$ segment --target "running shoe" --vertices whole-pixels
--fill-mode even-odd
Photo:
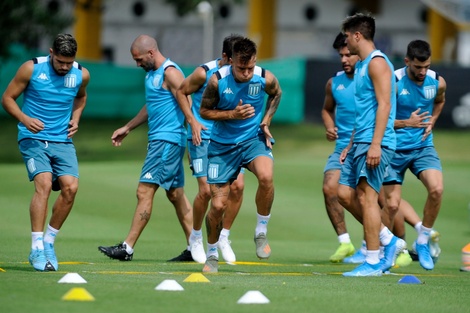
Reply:
[[[167,260],[169,262],[190,262],[194,261],[192,256],[191,251],[190,251],[186,249],[182,251],[181,254],[171,259]]]
[[[259,233],[258,235],[254,237],[254,239],[256,247],[256,255],[261,259],[267,259],[270,257],[271,253],[271,249],[270,247],[267,239],[265,233]]]
[[[45,256],[48,262],[52,265],[53,269],[51,270],[55,271],[58,271],[58,260],[57,260],[54,248],[54,245],[51,243],[44,242],[44,250]]]
[[[190,247],[190,251],[192,259],[197,262],[203,264],[206,262],[206,254],[204,250],[203,241],[203,240],[202,236],[196,237],[190,236],[189,241]]]
[[[212,255],[208,257],[202,270],[202,272],[207,273],[217,273],[218,271],[218,260],[216,256]]]
[[[52,271],[54,270],[50,262],[48,262],[45,255],[44,250],[40,249],[32,249],[29,256],[29,261],[35,270],[40,271]]]
[[[352,271],[343,273],[343,276],[350,277],[356,277],[375,276],[380,276],[382,275],[382,271],[380,263],[373,265],[366,262],[364,262],[353,270]]]
[[[343,261],[345,258],[353,255],[355,251],[355,249],[352,243],[341,243],[334,254],[330,257],[330,262],[334,263],[338,263]]]
[[[219,239],[218,243],[218,247],[222,253],[223,258],[226,262],[231,263],[235,262],[236,261],[236,257],[231,247],[231,243],[226,236],[221,239]]]
[[[122,261],[131,261],[133,257],[133,253],[131,254],[127,253],[126,248],[126,244],[122,243],[120,243],[114,246],[99,246],[98,249],[100,251],[107,256],[113,259],[116,259]]]

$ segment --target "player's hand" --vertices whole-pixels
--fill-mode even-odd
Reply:
[[[34,118],[26,117],[22,122],[28,130],[35,134],[43,130],[44,130],[44,123],[38,119]]]
[[[340,164],[344,164],[344,162],[350,149],[349,146],[345,148],[341,151],[340,158],[339,157]]]
[[[236,108],[234,110],[234,119],[247,119],[252,117],[255,115],[255,111],[254,107],[250,104],[243,104],[243,101],[240,99],[238,104]]]
[[[338,128],[336,127],[332,128],[330,128],[326,129],[326,139],[329,141],[335,141],[338,137],[338,133],[337,135]]]
[[[419,113],[421,109],[419,107],[418,109],[411,113],[410,117],[408,120],[407,126],[409,127],[420,128],[425,128],[433,124],[428,120],[433,116],[431,115],[430,115],[428,111],[421,113]]]
[[[78,123],[74,121],[70,120],[72,121],[69,121],[68,136],[66,137],[71,138],[75,135],[74,134],[78,131]]]
[[[124,126],[114,131],[111,138],[113,146],[121,146],[123,139],[128,135],[130,131],[128,127]]]
[[[427,126],[424,132],[422,139],[422,141],[426,140],[427,137],[431,134],[432,130],[432,124],[428,126]]]
[[[272,149],[272,145],[276,142],[275,141],[271,133],[270,132],[268,125],[264,123],[263,123],[259,125],[264,134],[266,139],[266,144],[268,148]]]
[[[201,132],[202,130],[206,130],[208,129],[196,120],[195,120],[189,125],[191,126],[192,134],[192,141],[193,145],[198,146],[201,144],[202,140],[201,136]]]
[[[379,145],[371,145],[367,154],[366,160],[366,164],[369,169],[373,169],[379,166],[381,158],[381,146]]]

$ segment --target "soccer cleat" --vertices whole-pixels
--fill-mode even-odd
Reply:
[[[366,257],[364,253],[363,253],[361,249],[359,249],[351,256],[347,257],[343,259],[343,263],[356,264],[360,264],[364,262]]]
[[[206,261],[206,253],[205,253],[203,244],[202,239],[203,241],[202,236],[193,238],[193,236],[190,236],[189,240],[190,246],[190,252],[193,260],[199,263],[204,264]]]
[[[202,270],[202,272],[207,273],[217,273],[218,271],[218,260],[216,256],[212,255],[207,258],[204,266]]]
[[[54,248],[54,245],[51,243],[44,242],[44,253],[47,260],[52,266],[53,267],[52,271],[58,271],[58,260],[57,260]]]
[[[271,249],[270,247],[267,239],[265,233],[259,233],[258,235],[254,237],[254,239],[256,246],[256,255],[261,259],[267,259],[270,257],[271,253]]]
[[[430,253],[429,246],[428,244],[420,244],[416,243],[415,246],[416,251],[418,255],[420,265],[425,269],[427,270],[431,270],[434,268],[434,264]]]
[[[190,262],[194,261],[190,251],[186,249],[182,251],[181,254],[171,259],[167,260],[169,262]]]
[[[397,267],[405,267],[411,264],[412,263],[412,259],[407,249],[405,249],[397,256],[394,266]]]
[[[29,261],[35,270],[40,271],[54,271],[54,269],[51,264],[51,263],[47,261],[44,251],[45,250],[36,249],[32,249],[29,256]]]
[[[395,261],[398,256],[402,251],[406,249],[406,242],[402,239],[395,236],[393,236],[393,237],[389,244],[385,246],[384,247],[384,256],[379,263],[381,267],[383,272],[388,271],[395,263]]]
[[[343,276],[348,277],[356,277],[375,276],[380,276],[382,275],[382,271],[380,263],[373,265],[366,262],[363,262],[362,264],[357,267],[353,270],[352,271],[343,273]]]
[[[330,257],[330,262],[334,263],[338,263],[343,261],[345,258],[353,255],[355,251],[355,249],[352,243],[341,243],[334,254]]]
[[[218,248],[221,250],[224,260],[229,263],[232,263],[236,261],[236,257],[231,247],[230,242],[227,237],[223,237],[222,239],[219,239],[218,244]]]
[[[103,246],[99,246],[98,249],[100,251],[104,254],[113,259],[116,259],[122,261],[131,261],[133,257],[133,253],[131,254],[127,253],[126,248],[126,244],[122,243],[120,243],[114,246],[107,246],[109,247]]]
[[[441,249],[439,245],[440,235],[440,233],[434,230],[431,230],[430,238],[429,242],[429,246],[430,254],[432,258],[433,262],[433,264],[436,264],[439,258],[440,252],[441,254]]]

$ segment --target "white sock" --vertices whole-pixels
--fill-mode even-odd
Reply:
[[[267,234],[267,225],[271,216],[271,214],[264,216],[257,213],[257,224],[255,230],[255,234],[256,236],[260,234],[261,233]]]
[[[346,243],[345,244],[351,243],[350,237],[348,233],[346,233],[339,235],[338,238],[340,244]]]
[[[418,234],[417,243],[420,244],[427,244],[429,240],[432,229],[432,228],[425,227],[424,225],[421,225],[420,231]]]
[[[124,241],[123,244],[123,246],[124,244],[126,248],[126,252],[129,254],[133,254],[134,250],[131,246]]]
[[[379,234],[380,242],[382,246],[386,246],[389,244],[393,237],[394,236],[387,227],[384,227],[380,232]]]
[[[43,236],[44,233],[42,232],[31,232],[32,240],[32,249],[37,249],[42,250],[44,249]]]
[[[367,250],[366,257],[366,262],[372,265],[378,264],[380,260],[379,259],[379,254],[380,250]]]
[[[414,227],[417,233],[419,234],[421,229],[422,223],[421,221],[417,223]]]
[[[207,253],[206,255],[208,259],[211,256],[215,256],[218,260],[219,255],[218,254],[218,250],[217,248],[218,242],[217,242],[213,244],[207,243]]]
[[[196,238],[201,238],[202,236],[202,229],[197,230],[193,229],[192,229],[191,233],[191,237]]]
[[[56,237],[59,231],[60,230],[58,230],[54,228],[49,225],[48,224],[44,237],[44,242],[47,243],[54,244]]]
[[[364,240],[362,240],[362,244],[360,249],[363,255],[366,255],[367,249],[366,245],[366,241]]]
[[[230,234],[230,230],[223,228],[221,231],[219,236],[219,240],[223,238],[228,238]]]

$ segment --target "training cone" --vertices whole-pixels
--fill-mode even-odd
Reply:
[[[68,273],[62,277],[58,282],[59,283],[75,283],[79,284],[83,283],[87,283],[88,282],[77,273]]]
[[[95,299],[86,289],[77,287],[73,288],[65,294],[62,298],[62,300],[69,301],[94,301]]]
[[[407,275],[403,277],[398,281],[398,283],[403,284],[421,284],[421,281],[416,277],[412,275]]]
[[[183,281],[186,282],[210,282],[203,274],[199,273],[194,273],[190,275]]]
[[[183,291],[184,289],[179,283],[174,280],[165,280],[155,287],[155,290],[178,291]]]
[[[462,266],[460,270],[466,272],[470,272],[470,243],[463,248],[462,249]]]
[[[265,304],[270,303],[270,300],[259,291],[255,290],[253,291],[249,291],[244,294],[237,302],[239,304]]]

